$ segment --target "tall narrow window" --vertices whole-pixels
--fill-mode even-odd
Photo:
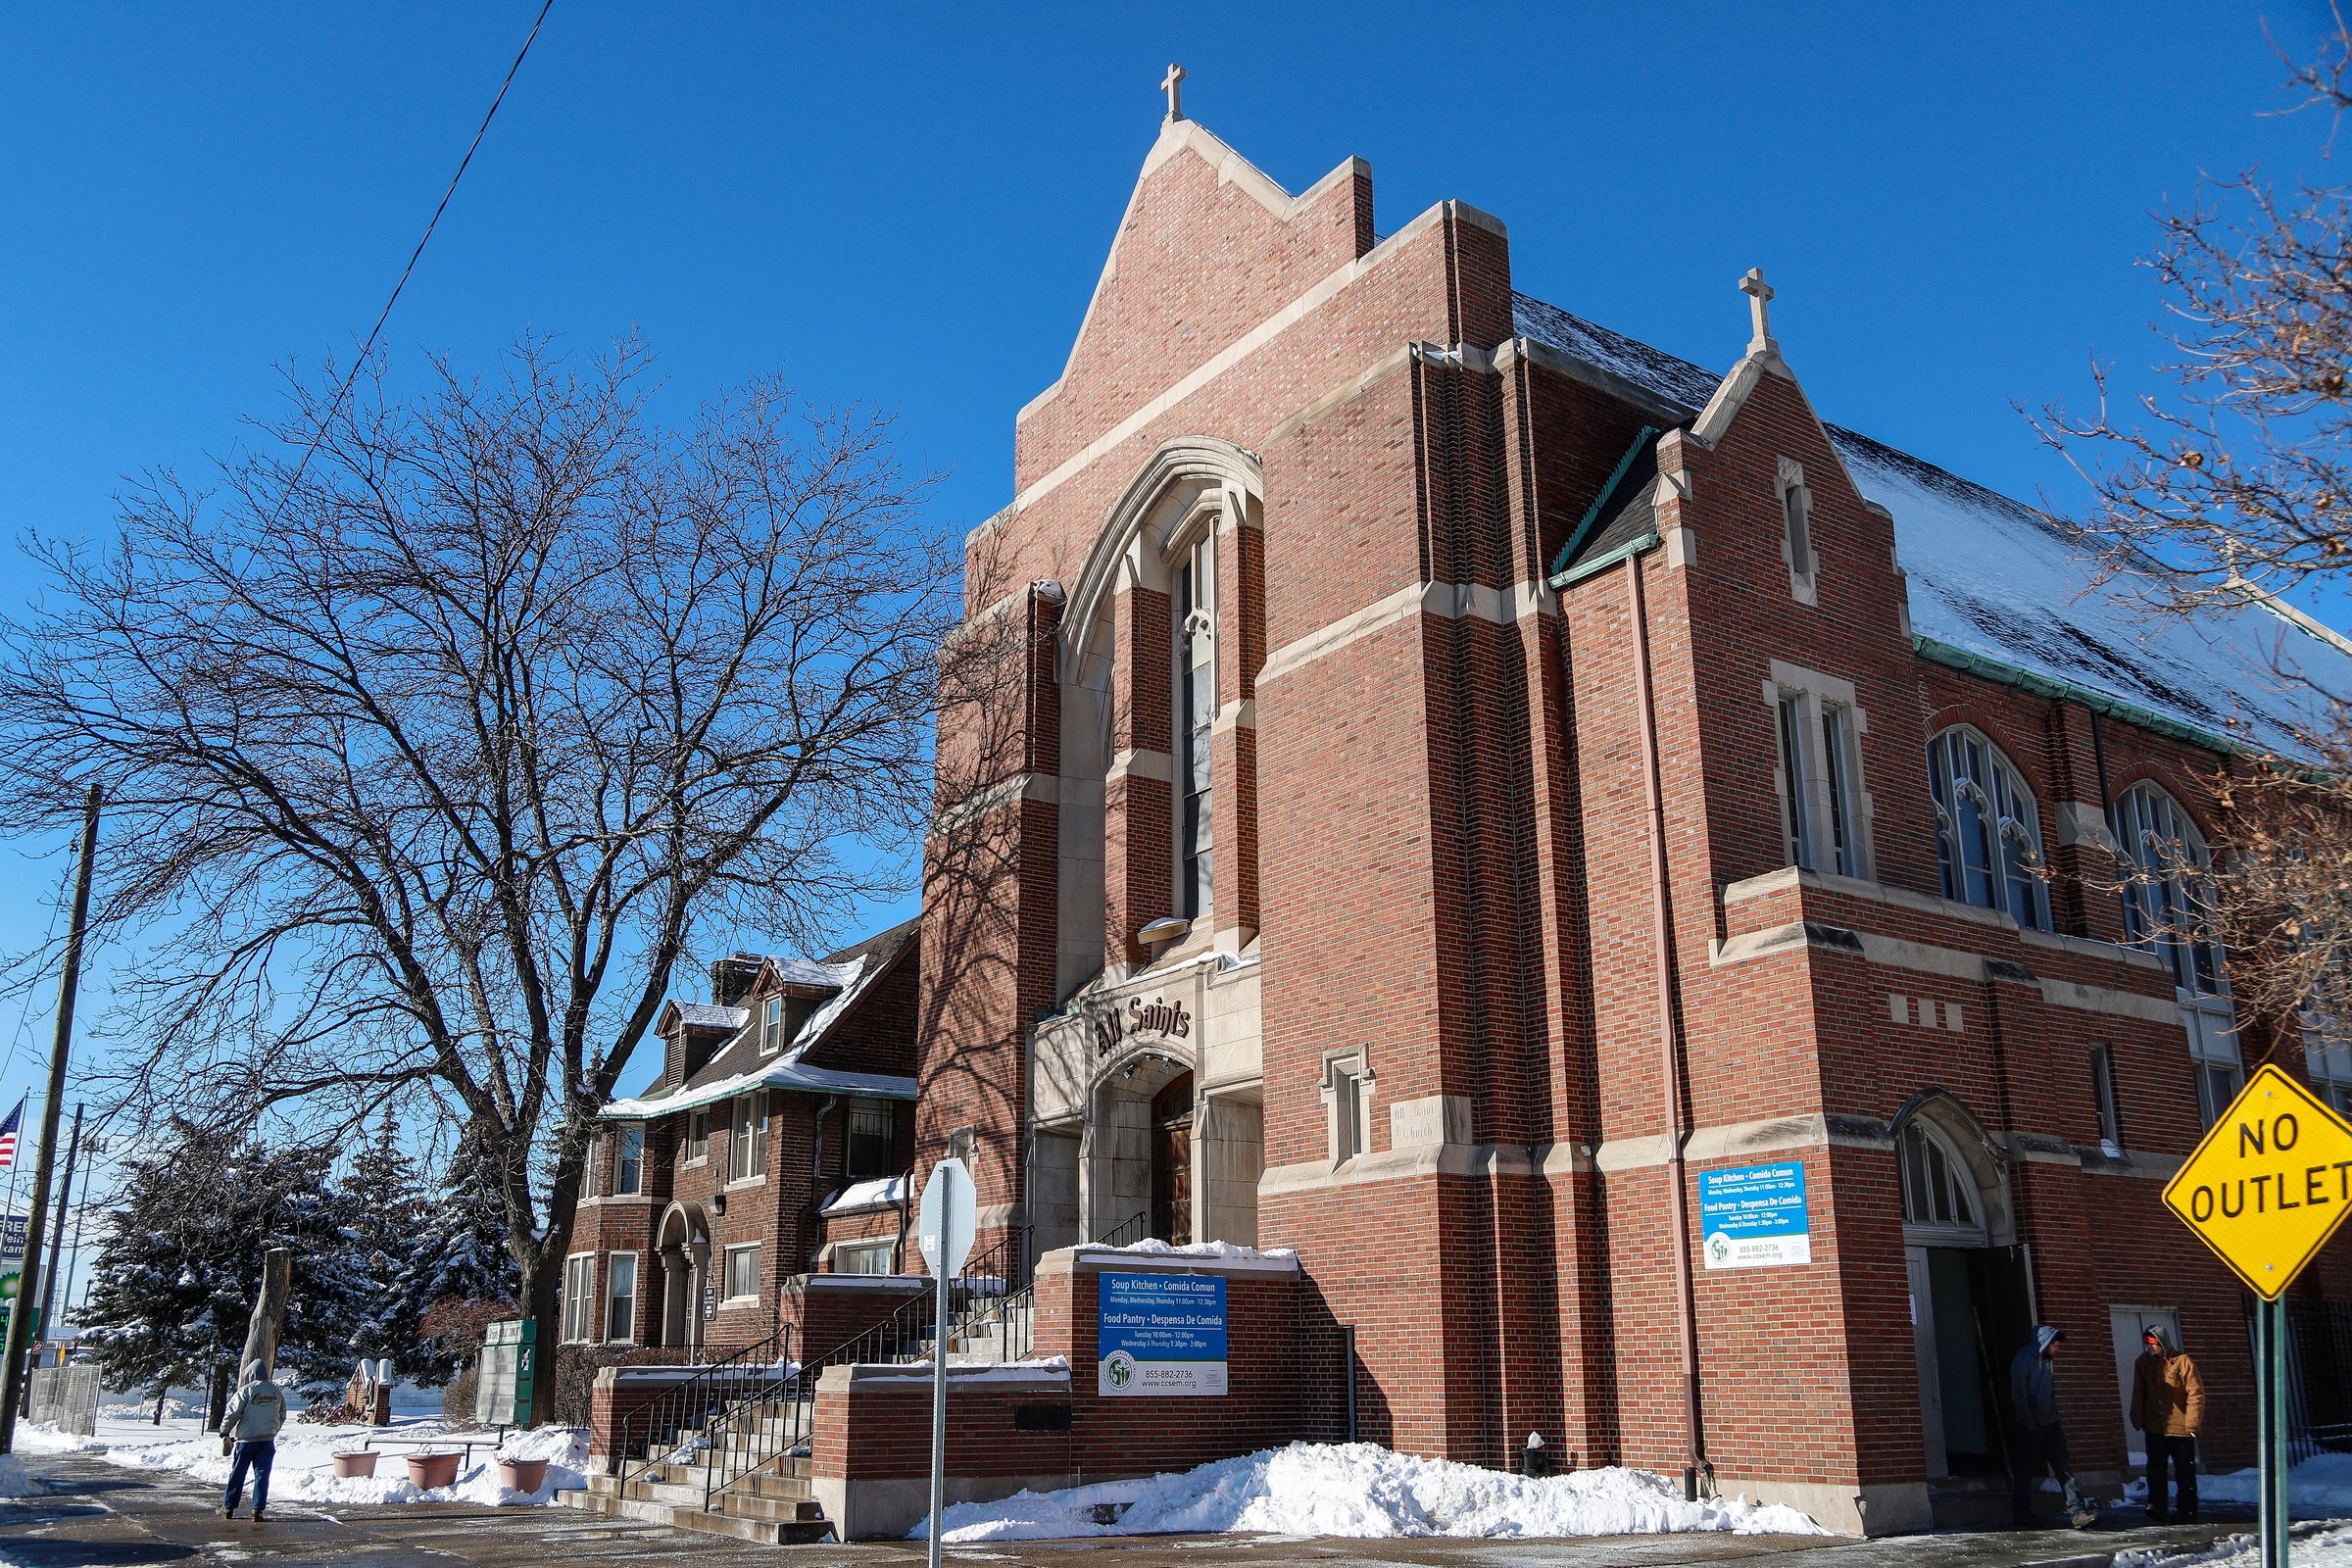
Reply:
[[[764,1093],[756,1092],[737,1099],[730,1144],[730,1180],[745,1180],[762,1174],[768,1118]]]
[[[2102,1045],[2093,1048],[2090,1054],[2092,1085],[2100,1137],[2103,1144],[2120,1149],[2122,1145],[2122,1130],[2111,1047]]]
[[[763,1054],[774,1054],[783,1044],[784,999],[780,995],[766,999],[762,1005],[760,1028],[760,1050]]]
[[[1832,862],[1839,875],[1861,876],[1861,870],[1851,778],[1852,738],[1849,711],[1841,706],[1824,705],[1822,709],[1823,734],[1822,754],[1830,820]]]
[[[1349,1054],[1331,1058],[1326,1064],[1326,1092],[1330,1100],[1332,1156],[1336,1165],[1354,1158],[1367,1152],[1365,1102],[1369,1076],[1363,1055]]]
[[[583,1342],[593,1338],[596,1303],[594,1285],[594,1254],[584,1253],[570,1256],[565,1261],[561,1321],[562,1339],[566,1342]]]
[[[704,1160],[708,1157],[711,1112],[707,1106],[689,1112],[685,1145],[685,1157],[689,1163]]]
[[[608,1255],[606,1299],[607,1305],[605,1338],[609,1341],[625,1341],[634,1339],[637,1258],[633,1252],[615,1252]]]
[[[2129,932],[2133,942],[2161,953],[2173,968],[2180,991],[2226,996],[2222,950],[2208,924],[2207,869],[2211,858],[2201,836],[2175,801],[2153,784],[2141,784],[2127,792],[2115,805],[2112,823],[2120,851],[2130,861],[2124,900]]]
[[[615,1137],[613,1190],[617,1196],[633,1196],[641,1193],[643,1184],[645,1130],[641,1125],[621,1128]]]
[[[1790,568],[1797,578],[1810,578],[1814,572],[1813,549],[1810,538],[1810,491],[1800,477],[1788,477],[1783,481],[1782,499]]]
[[[2196,998],[2182,1007],[2203,1125],[2212,1127],[2244,1087],[2245,1077],[2232,1009],[2225,1002],[2216,1006],[2213,999]]]
[[[1786,837],[1790,863],[1809,869],[1816,868],[1809,802],[1811,775],[1802,697],[1785,694],[1780,700],[1780,736],[1785,786],[1784,797]]]
[[[1211,734],[1217,707],[1215,672],[1215,535],[1212,527],[1192,546],[1178,571],[1175,602],[1179,815],[1177,912],[1186,919],[1199,918],[1211,903]]]
[[[1958,726],[1939,733],[1929,747],[1929,767],[1936,813],[1937,858],[1944,897],[2006,912],[2022,925],[2047,930],[2050,926],[2047,886],[2041,874],[2042,860],[2037,805],[2019,773],[1991,741],[1974,727]]]

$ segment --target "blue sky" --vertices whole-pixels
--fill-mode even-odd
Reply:
[[[2016,494],[2070,493],[2011,404],[2083,393],[2092,351],[2143,380],[2157,301],[2143,270],[2152,207],[2192,194],[2201,170],[2327,177],[2321,122],[2272,118],[2283,71],[2262,31],[2305,50],[2325,7],[2113,6],[1238,7],[653,7],[561,0],[385,333],[396,355],[440,349],[478,363],[525,325],[588,349],[634,327],[653,342],[677,402],[778,367],[817,401],[867,400],[897,413],[906,456],[948,475],[937,502],[955,523],[976,522],[1007,498],[1012,414],[1056,375],[1138,166],[1157,130],[1164,65],[1185,63],[1187,111],[1293,190],[1353,153],[1371,162],[1384,232],[1443,198],[1466,199],[1507,221],[1518,286],[1705,364],[1724,366],[1745,341],[1738,273],[1761,264],[1778,289],[1775,330],[1823,413]],[[157,464],[193,473],[238,439],[242,415],[275,412],[279,363],[348,348],[367,330],[536,10],[536,0],[389,6],[34,7],[0,12],[0,593],[37,592],[12,542],[24,531],[103,535],[119,476]],[[39,940],[63,864],[0,846],[0,949]],[[39,1071],[44,998],[17,1045],[16,1007],[0,1008],[0,1112]]]

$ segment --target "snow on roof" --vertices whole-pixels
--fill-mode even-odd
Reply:
[[[2266,599],[2184,617],[2142,611],[2129,576],[2104,584],[2095,582],[2097,546],[2047,514],[1858,433],[1833,425],[1826,428],[1862,495],[1892,514],[1899,561],[1907,575],[1911,627],[1927,653],[1952,662],[1978,661],[2058,683],[2127,710],[2126,716],[2180,726],[2212,745],[2247,742],[2294,755],[2302,750],[2292,731],[2313,722],[2319,704],[2307,686],[2352,694],[2352,651]],[[1515,295],[1515,330],[1685,416],[1704,406],[1722,380],[1715,373],[1544,302]]]
[[[698,1002],[676,1002],[679,1022],[683,1025],[739,1029],[748,1023],[751,1015],[748,1009],[734,1006],[723,1006]]]
[[[836,1192],[820,1206],[820,1213],[830,1214],[863,1208],[900,1204],[905,1200],[907,1179],[902,1175],[852,1184]]]
[[[771,956],[765,960],[774,967],[784,984],[831,989],[848,987],[857,977],[863,959],[836,963],[802,958]]]

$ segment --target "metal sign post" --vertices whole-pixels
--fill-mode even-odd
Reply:
[[[933,1338],[933,1398],[927,1568],[940,1568],[944,1489],[950,1284],[967,1262],[976,1230],[976,1195],[971,1176],[959,1160],[950,1156],[936,1163],[922,1195],[918,1222],[918,1248],[936,1282],[937,1295]]]
[[[2260,1561],[2264,1568],[2285,1568],[2288,1562],[2287,1326],[2281,1297],[2298,1273],[2333,1233],[2352,1204],[2352,1126],[2276,1064],[2264,1064],[2209,1131],[2163,1192],[2166,1205],[2221,1257],[2257,1297],[2255,1368],[2258,1396]]]

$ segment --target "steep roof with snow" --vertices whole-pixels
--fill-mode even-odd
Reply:
[[[2055,517],[1849,429],[1829,424],[1828,433],[1862,495],[1892,514],[1899,562],[1907,574],[1912,630],[1929,656],[2054,682],[2162,728],[2183,729],[2209,744],[2247,742],[2291,754],[2302,751],[2293,734],[2314,707],[2305,683],[2352,694],[2352,646],[2264,599],[2188,617],[2145,614],[2135,603],[2130,579],[2096,583],[2095,545]],[[1678,421],[1689,420],[1714,394],[1722,376],[1549,304],[1516,295],[1515,331],[1595,371],[1598,382]],[[1638,523],[1635,492],[1622,483],[1601,500],[1606,526],[1572,550],[1587,561]]]

